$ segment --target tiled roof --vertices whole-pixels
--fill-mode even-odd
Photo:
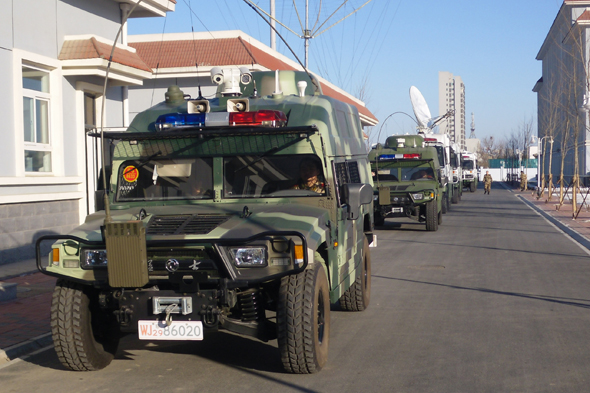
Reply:
[[[221,66],[255,64],[265,65],[274,61],[286,67],[286,64],[256,48],[244,42],[239,36],[235,38],[229,38],[202,40],[179,40],[155,42],[138,42],[129,44],[137,50],[138,55],[154,70],[158,68],[176,68],[200,66]],[[290,67],[280,69],[294,69]]]
[[[590,21],[590,12],[589,10],[585,10],[577,19],[577,21]]]
[[[60,60],[85,60],[98,58],[108,60],[111,54],[112,46],[108,44],[99,41],[94,37],[83,39],[65,40],[58,58]],[[138,54],[132,51],[116,47],[114,52],[112,61],[117,63],[144,71],[151,72],[151,68],[147,66]]]
[[[133,42],[128,45],[137,49],[137,53],[145,63],[153,69],[193,67],[197,64],[204,67],[258,64],[270,70],[300,70],[267,52],[247,42],[240,37],[234,38],[206,39],[184,40]],[[376,124],[378,120],[367,108],[322,82],[322,90],[324,94],[357,107],[360,114],[366,117]]]

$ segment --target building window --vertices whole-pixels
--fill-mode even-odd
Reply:
[[[49,72],[41,69],[30,66],[22,66],[23,110],[24,139],[25,145],[25,172],[52,172],[51,161],[50,120],[50,90],[49,81],[50,77]]]
[[[96,129],[96,96],[92,94],[88,93],[84,93],[84,113],[85,127],[86,131],[92,130]]]

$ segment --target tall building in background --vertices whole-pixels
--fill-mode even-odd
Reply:
[[[465,86],[460,76],[454,76],[451,72],[441,71],[439,74],[439,115],[443,115],[450,110],[453,111],[453,115],[439,125],[439,132],[448,134],[452,140],[459,144],[462,149],[466,150],[465,106]]]

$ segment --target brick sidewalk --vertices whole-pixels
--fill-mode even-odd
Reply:
[[[39,273],[36,273],[4,280],[4,282],[17,283],[17,299],[0,303],[0,349],[5,350],[5,356],[9,351],[8,349],[48,333],[50,329],[50,309],[52,294],[55,284],[56,278]]]
[[[576,219],[574,221],[572,214],[572,205],[570,200],[565,200],[563,205],[557,210],[559,206],[559,195],[554,193],[551,201],[547,202],[547,192],[539,199],[530,191],[521,192],[517,190],[513,190],[514,193],[532,204],[536,207],[568,228],[587,238],[590,242],[590,212],[585,208],[579,208],[581,209]]]

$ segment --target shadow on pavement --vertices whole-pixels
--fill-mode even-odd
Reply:
[[[371,278],[376,278],[420,284],[438,286],[462,290],[466,290],[479,292],[518,297],[555,303],[570,306],[590,309],[590,299],[574,299],[555,297],[540,295],[500,291],[484,288],[476,288],[430,282],[382,276],[374,275]],[[580,302],[587,302],[589,304],[583,303]]]

